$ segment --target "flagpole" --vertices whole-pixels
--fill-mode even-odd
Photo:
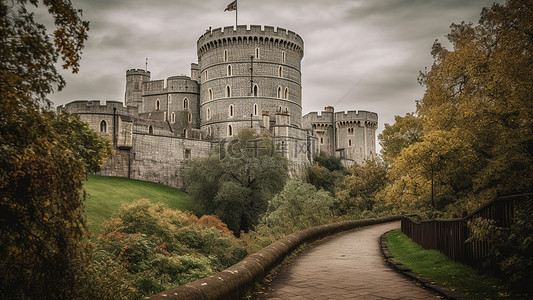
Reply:
[[[236,7],[235,12],[236,10],[236,21],[235,30],[237,30],[238,20],[238,4],[237,0],[235,0]]]

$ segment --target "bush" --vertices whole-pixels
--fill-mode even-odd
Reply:
[[[245,245],[236,239],[222,222],[214,216],[210,216],[200,219],[192,214],[166,208],[162,203],[153,204],[144,199],[129,205],[125,205],[106,223],[97,241],[97,249],[99,254],[95,255],[93,264],[99,267],[102,263],[111,261],[113,265],[118,265],[115,269],[109,270],[98,268],[94,269],[102,271],[105,278],[113,277],[105,272],[120,273],[120,267],[125,269],[127,273],[120,276],[135,297],[147,296],[192,281],[205,277],[215,272],[220,271],[236,263],[246,256]]]
[[[269,203],[267,211],[254,232],[250,233],[251,244],[251,249],[257,250],[268,245],[278,239],[295,232],[315,226],[332,222],[334,218],[331,208],[334,203],[334,199],[325,190],[317,190],[313,185],[296,180],[289,180],[282,191],[273,198]]]

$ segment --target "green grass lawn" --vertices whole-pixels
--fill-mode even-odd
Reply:
[[[84,187],[87,193],[87,197],[85,202],[88,227],[96,237],[100,231],[102,222],[110,218],[113,213],[117,211],[123,203],[131,203],[142,198],[149,199],[152,203],[161,202],[165,204],[170,208],[184,211],[190,209],[189,197],[187,193],[165,186],[160,184],[124,178],[112,177],[89,175],[88,180],[84,182]]]
[[[420,246],[411,240],[399,230],[395,230],[386,234],[388,248],[392,255],[405,266],[414,272],[419,274],[440,285],[456,291],[463,295],[468,299],[479,299],[512,298],[506,291],[504,287],[506,283],[498,278],[485,274],[480,274],[474,269],[451,260],[443,254],[434,250],[425,250]]]

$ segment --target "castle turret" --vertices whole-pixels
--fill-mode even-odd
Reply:
[[[139,69],[131,69],[126,71],[126,78],[125,101],[125,105],[129,107],[135,107],[142,108],[142,86],[144,82],[150,81],[150,72],[145,70]]]
[[[289,113],[292,117],[287,121],[296,128],[301,128],[302,101],[301,96],[301,61],[303,57],[303,41],[300,36],[293,32],[285,29],[266,26],[251,25],[248,30],[247,25],[240,25],[236,27],[228,27],[210,30],[200,37],[197,43],[201,87],[200,96],[200,105],[201,127],[203,131],[213,133],[214,138],[221,138],[237,134],[242,129],[250,127],[250,118],[254,127],[264,126],[262,111],[269,111],[271,121],[276,118],[275,112],[282,110]]]

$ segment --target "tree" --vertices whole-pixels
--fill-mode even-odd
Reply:
[[[323,189],[327,191],[332,195],[335,195],[336,191],[341,189],[346,171],[339,158],[329,155],[324,152],[321,152],[314,160],[315,164],[306,168],[306,181],[314,186],[318,189]]]
[[[337,209],[346,214],[349,210],[356,209],[360,211],[372,211],[377,201],[376,196],[387,184],[387,169],[384,163],[373,160],[367,160],[363,165],[355,164],[349,168],[350,175],[347,176],[344,181],[345,188],[337,194],[340,201]]]
[[[427,89],[417,108],[417,113],[422,129],[421,139],[402,149],[399,154],[391,160],[391,175],[394,182],[388,189],[390,199],[397,199],[396,208],[420,208],[424,205],[411,205],[416,202],[429,204],[425,211],[442,209],[448,214],[460,215],[471,211],[499,195],[525,192],[533,190],[533,67],[533,2],[529,0],[509,0],[506,5],[495,4],[482,10],[479,24],[452,24],[448,39],[454,48],[449,51],[436,40],[431,51],[435,61],[429,72],[420,74],[419,81]]]
[[[81,11],[76,11],[68,0],[43,0],[55,22],[54,41],[50,40],[43,25],[36,22],[33,14],[27,11],[26,6],[39,4],[37,0],[15,0],[0,2],[0,216],[0,296],[5,299],[42,299],[75,298],[83,288],[81,280],[84,276],[82,266],[86,259],[89,247],[85,237],[86,232],[83,217],[83,197],[82,182],[85,172],[84,165],[68,145],[68,138],[53,127],[55,115],[43,112],[51,105],[45,96],[66,84],[54,66],[60,56],[64,63],[63,67],[77,72],[82,48],[87,37],[88,23],[80,19]]]
[[[274,196],[269,202],[267,210],[254,230],[247,236],[250,240],[249,245],[251,253],[261,249],[281,238],[292,233],[312,227],[333,222],[335,218],[332,207],[335,205],[335,199],[329,193],[323,190],[317,190],[313,185],[296,180],[290,179],[281,192]]]
[[[62,112],[57,115],[52,115],[52,125],[55,131],[65,137],[64,141],[64,147],[71,149],[76,158],[84,163],[84,165],[86,172],[98,172],[105,161],[105,159],[111,155],[111,145],[108,139],[100,138],[97,133],[89,128],[87,123],[81,121],[79,116],[65,112]]]
[[[261,223],[274,230],[278,234],[288,234],[315,226],[332,222],[334,218],[332,207],[334,203],[334,198],[324,191],[318,190],[313,185],[296,180],[289,180],[282,191],[273,198],[269,203],[268,208]]]
[[[395,122],[393,125],[385,124],[385,127],[382,132],[378,137],[382,148],[381,152],[383,160],[389,165],[399,156],[402,150],[413,144],[422,140],[423,133],[422,120],[413,113],[408,113],[403,117],[399,116],[395,116]]]
[[[197,214],[214,214],[220,218],[236,236],[240,236],[240,230],[247,232],[256,225],[260,217],[266,210],[268,201],[278,192],[282,189],[288,177],[287,161],[277,153],[272,141],[268,136],[256,136],[252,131],[242,131],[236,138],[228,141],[223,141],[218,154],[214,154],[204,159],[193,161],[186,174],[185,181],[187,189],[191,195]]]

